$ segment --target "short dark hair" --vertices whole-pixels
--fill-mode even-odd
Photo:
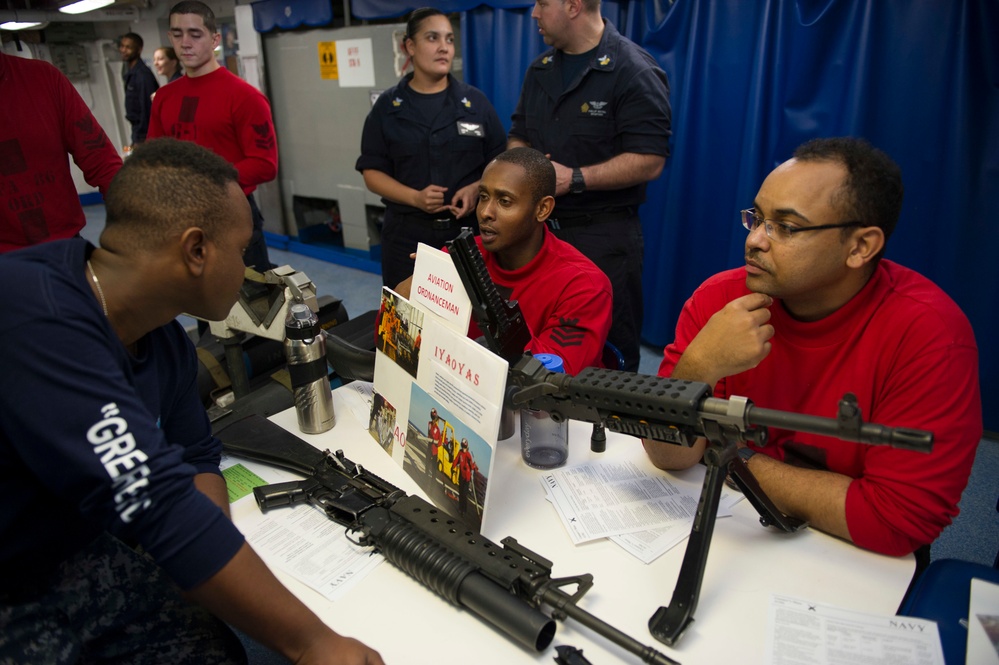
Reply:
[[[119,37],[119,43],[125,39],[129,39],[135,42],[141,52],[144,45],[143,38],[138,34],[133,32],[129,32]]]
[[[125,160],[123,165],[110,184],[105,198],[106,216],[106,230],[114,233],[116,242],[127,243],[131,248],[150,249],[158,246],[168,238],[192,226],[200,227],[209,238],[217,237],[221,229],[232,218],[228,208],[229,195],[226,190],[230,183],[238,185],[238,173],[234,166],[218,155],[194,143],[170,138],[158,138],[139,145]]]
[[[447,16],[444,12],[438,9],[429,7],[424,7],[415,10],[411,13],[407,23],[405,39],[414,39],[422,23],[427,19],[433,16]]]
[[[900,167],[886,154],[863,139],[854,137],[815,138],[799,146],[794,154],[794,158],[802,162],[815,161],[832,161],[843,165],[848,172],[840,192],[833,196],[833,204],[840,208],[845,221],[857,221],[867,226],[876,226],[882,229],[886,242],[894,230],[900,214],[904,191]]]
[[[215,15],[212,9],[206,4],[198,0],[183,0],[173,5],[169,12],[168,17],[177,14],[195,14],[202,17],[206,28],[212,35],[218,32]]]
[[[497,156],[494,161],[510,163],[522,167],[525,172],[535,204],[547,196],[555,197],[556,185],[556,175],[554,167],[549,158],[536,149],[527,147],[515,147],[504,152]]]

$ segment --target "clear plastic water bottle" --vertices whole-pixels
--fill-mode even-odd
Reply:
[[[550,469],[562,466],[566,462],[568,455],[568,421],[556,423],[545,410],[521,409],[521,430],[522,458],[528,466],[538,469]],[[550,372],[564,372],[562,357],[551,354],[535,354],[534,358],[543,364]]]
[[[305,303],[295,303],[290,306],[286,323],[286,335],[284,346],[300,431],[314,435],[327,431],[335,425],[335,416],[331,388],[328,378],[328,367],[326,358],[325,337],[315,313]]]

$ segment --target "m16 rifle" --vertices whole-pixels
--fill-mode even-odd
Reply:
[[[529,649],[544,651],[555,635],[555,619],[571,618],[652,665],[678,665],[676,661],[634,639],[577,606],[578,601],[592,585],[592,574],[552,579],[552,563],[508,536],[497,545],[419,497],[411,496],[346,458],[342,452],[320,451],[284,429],[259,416],[249,416],[218,432],[227,452],[306,475],[305,480],[254,488],[254,497],[262,510],[311,502],[355,536],[358,545],[375,547],[386,559],[449,602],[472,612]],[[542,606],[550,608],[551,618],[541,611]],[[573,585],[571,594],[562,589]]]
[[[555,421],[578,420],[613,431],[683,446],[692,446],[699,436],[708,439],[703,461],[707,468],[698,506],[674,593],[669,605],[658,608],[648,622],[653,637],[672,647],[693,620],[725,477],[730,475],[760,515],[761,523],[790,533],[807,526],[803,521],[780,513],[737,453],[739,441],[765,445],[769,427],[828,436],[869,445],[885,445],[929,453],[934,436],[929,432],[864,423],[855,396],[847,393],[840,402],[836,419],[759,408],[743,397],[715,398],[707,384],[587,367],[574,376],[551,372],[528,353],[515,358],[512,342],[486,334],[487,347],[510,362],[506,398],[513,407],[547,411]],[[515,330],[524,323],[516,303],[505,303],[489,277],[481,255],[468,228],[447,245],[481,327],[514,335],[516,340],[530,339],[530,332]]]

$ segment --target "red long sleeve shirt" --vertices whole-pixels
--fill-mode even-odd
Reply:
[[[484,250],[480,238],[475,239],[482,253],[490,276],[504,295],[519,302],[526,323],[533,335],[526,349],[534,354],[549,353],[562,357],[566,373],[574,375],[585,367],[602,367],[603,350],[611,323],[612,291],[609,280],[599,268],[572,246],[545,230],[545,238],[541,250],[526,266],[513,271],[501,269],[492,253]],[[474,339],[482,334],[473,319],[468,335]]]
[[[933,541],[958,512],[958,502],[968,480],[982,430],[977,348],[972,328],[962,311],[940,288],[918,273],[883,259],[865,287],[839,310],[816,322],[795,321],[777,300],[770,308],[775,333],[770,354],[755,368],[721,380],[714,389],[717,397],[745,396],[760,407],[834,418],[839,400],[848,392],[855,393],[865,421],[929,431],[935,433],[933,453],[927,454],[882,446],[869,446],[829,437],[771,428],[769,442],[758,451],[790,464],[833,471],[853,478],[846,496],[846,518],[851,538],[861,547],[892,555],[905,554]],[[743,268],[717,274],[700,286],[686,303],[678,321],[675,341],[666,347],[659,374],[668,377],[686,348],[712,315],[730,301],[748,293]]]
[[[165,136],[192,141],[215,152],[235,166],[239,174],[239,184],[247,196],[260,184],[273,180],[277,176],[278,150],[269,102],[262,93],[224,68],[219,68],[211,73],[196,77],[184,76],[160,89],[154,99],[147,139]]]
[[[85,226],[86,220],[69,165],[69,156],[83,172],[86,182],[104,192],[123,163],[119,154],[71,82],[50,63],[0,54],[0,199],[0,253],[46,241],[73,237]]]

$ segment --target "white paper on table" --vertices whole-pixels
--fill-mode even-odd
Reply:
[[[541,475],[540,480],[574,543],[578,544],[599,538],[665,528],[682,521],[687,531],[695,513],[701,486],[675,482],[665,474],[648,474],[633,462],[620,462],[599,462],[555,470]]]
[[[343,526],[332,521],[319,509],[310,505],[300,505],[295,507],[258,515],[240,523],[247,540],[268,566],[282,570],[314,589],[330,600],[336,600],[384,560],[380,555],[373,556],[370,550],[357,547],[346,538]]]
[[[302,479],[301,475],[278,467],[251,461],[239,456],[230,455],[223,452],[220,458],[219,468],[221,472],[233,466],[241,465],[250,467],[250,471],[254,474],[258,476],[269,484],[273,484],[298,480]]]
[[[665,527],[627,534],[612,536],[610,540],[644,563],[649,564],[668,551],[682,542],[689,537],[693,523],[693,516],[680,520],[675,520]],[[742,494],[725,488],[722,493],[716,518],[721,518],[731,516],[731,507],[744,498]]]
[[[344,527],[332,521],[319,509],[310,505],[300,505],[263,514],[254,508],[247,519],[241,520],[240,528],[249,543],[270,568],[284,571],[332,601],[337,599],[384,560],[381,555],[372,556],[369,550],[358,547],[346,539]],[[247,465],[250,471],[271,484],[296,480],[301,480],[301,476],[279,468],[223,454],[220,463],[221,470],[237,464]],[[371,385],[362,383],[354,389],[354,396],[344,391],[334,392],[335,407],[342,396],[347,402],[365,399],[365,385],[369,394]],[[250,494],[238,501],[255,501]]]
[[[966,664],[971,665],[999,665],[999,585],[981,579],[973,578],[971,584],[968,624],[967,651]]]
[[[771,665],[854,665],[860,663],[905,663],[909,665],[945,665],[937,624],[929,620],[911,617],[874,615],[777,594],[772,594],[769,610],[767,639],[764,663]]]
[[[359,424],[366,428],[369,418],[373,396],[373,383],[364,381],[351,381],[333,392],[335,408],[342,405],[351,413]]]
[[[630,554],[648,564],[688,538],[693,524],[693,514],[687,518],[680,520],[675,520],[665,527],[642,532],[614,536],[609,538]],[[703,488],[703,475],[692,469],[669,472],[668,477],[673,484],[699,496]],[[745,497],[741,493],[724,486],[721,493],[716,518],[731,516],[731,508]]]

